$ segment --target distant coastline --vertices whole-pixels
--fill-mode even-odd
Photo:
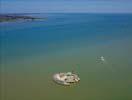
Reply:
[[[40,20],[44,20],[47,18],[41,18],[33,17],[28,15],[16,14],[0,14],[0,22],[10,22],[23,21],[31,21]]]

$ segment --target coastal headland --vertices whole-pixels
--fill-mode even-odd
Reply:
[[[45,18],[39,18],[27,15],[17,14],[0,14],[0,22],[9,22],[22,21],[29,21],[42,20],[47,19]]]

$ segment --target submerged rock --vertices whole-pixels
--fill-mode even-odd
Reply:
[[[53,75],[53,80],[57,83],[63,85],[70,85],[74,83],[76,83],[80,81],[80,79],[77,74],[73,74],[72,72],[67,72],[63,73],[57,73]]]

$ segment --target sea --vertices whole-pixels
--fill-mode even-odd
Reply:
[[[39,14],[25,14],[32,16],[40,18],[44,18],[43,20],[25,21],[8,22],[0,23],[0,77],[0,88],[1,100],[132,100],[132,14],[125,14],[121,13],[117,14],[101,13],[43,13]],[[79,83],[68,86],[64,86],[57,84],[53,81],[52,77],[55,73],[64,72],[69,72],[73,71],[78,74],[81,79]]]

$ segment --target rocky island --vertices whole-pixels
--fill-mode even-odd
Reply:
[[[40,20],[47,19],[45,18],[38,18],[26,15],[12,14],[0,14],[0,22],[8,22],[21,21],[29,21]]]

